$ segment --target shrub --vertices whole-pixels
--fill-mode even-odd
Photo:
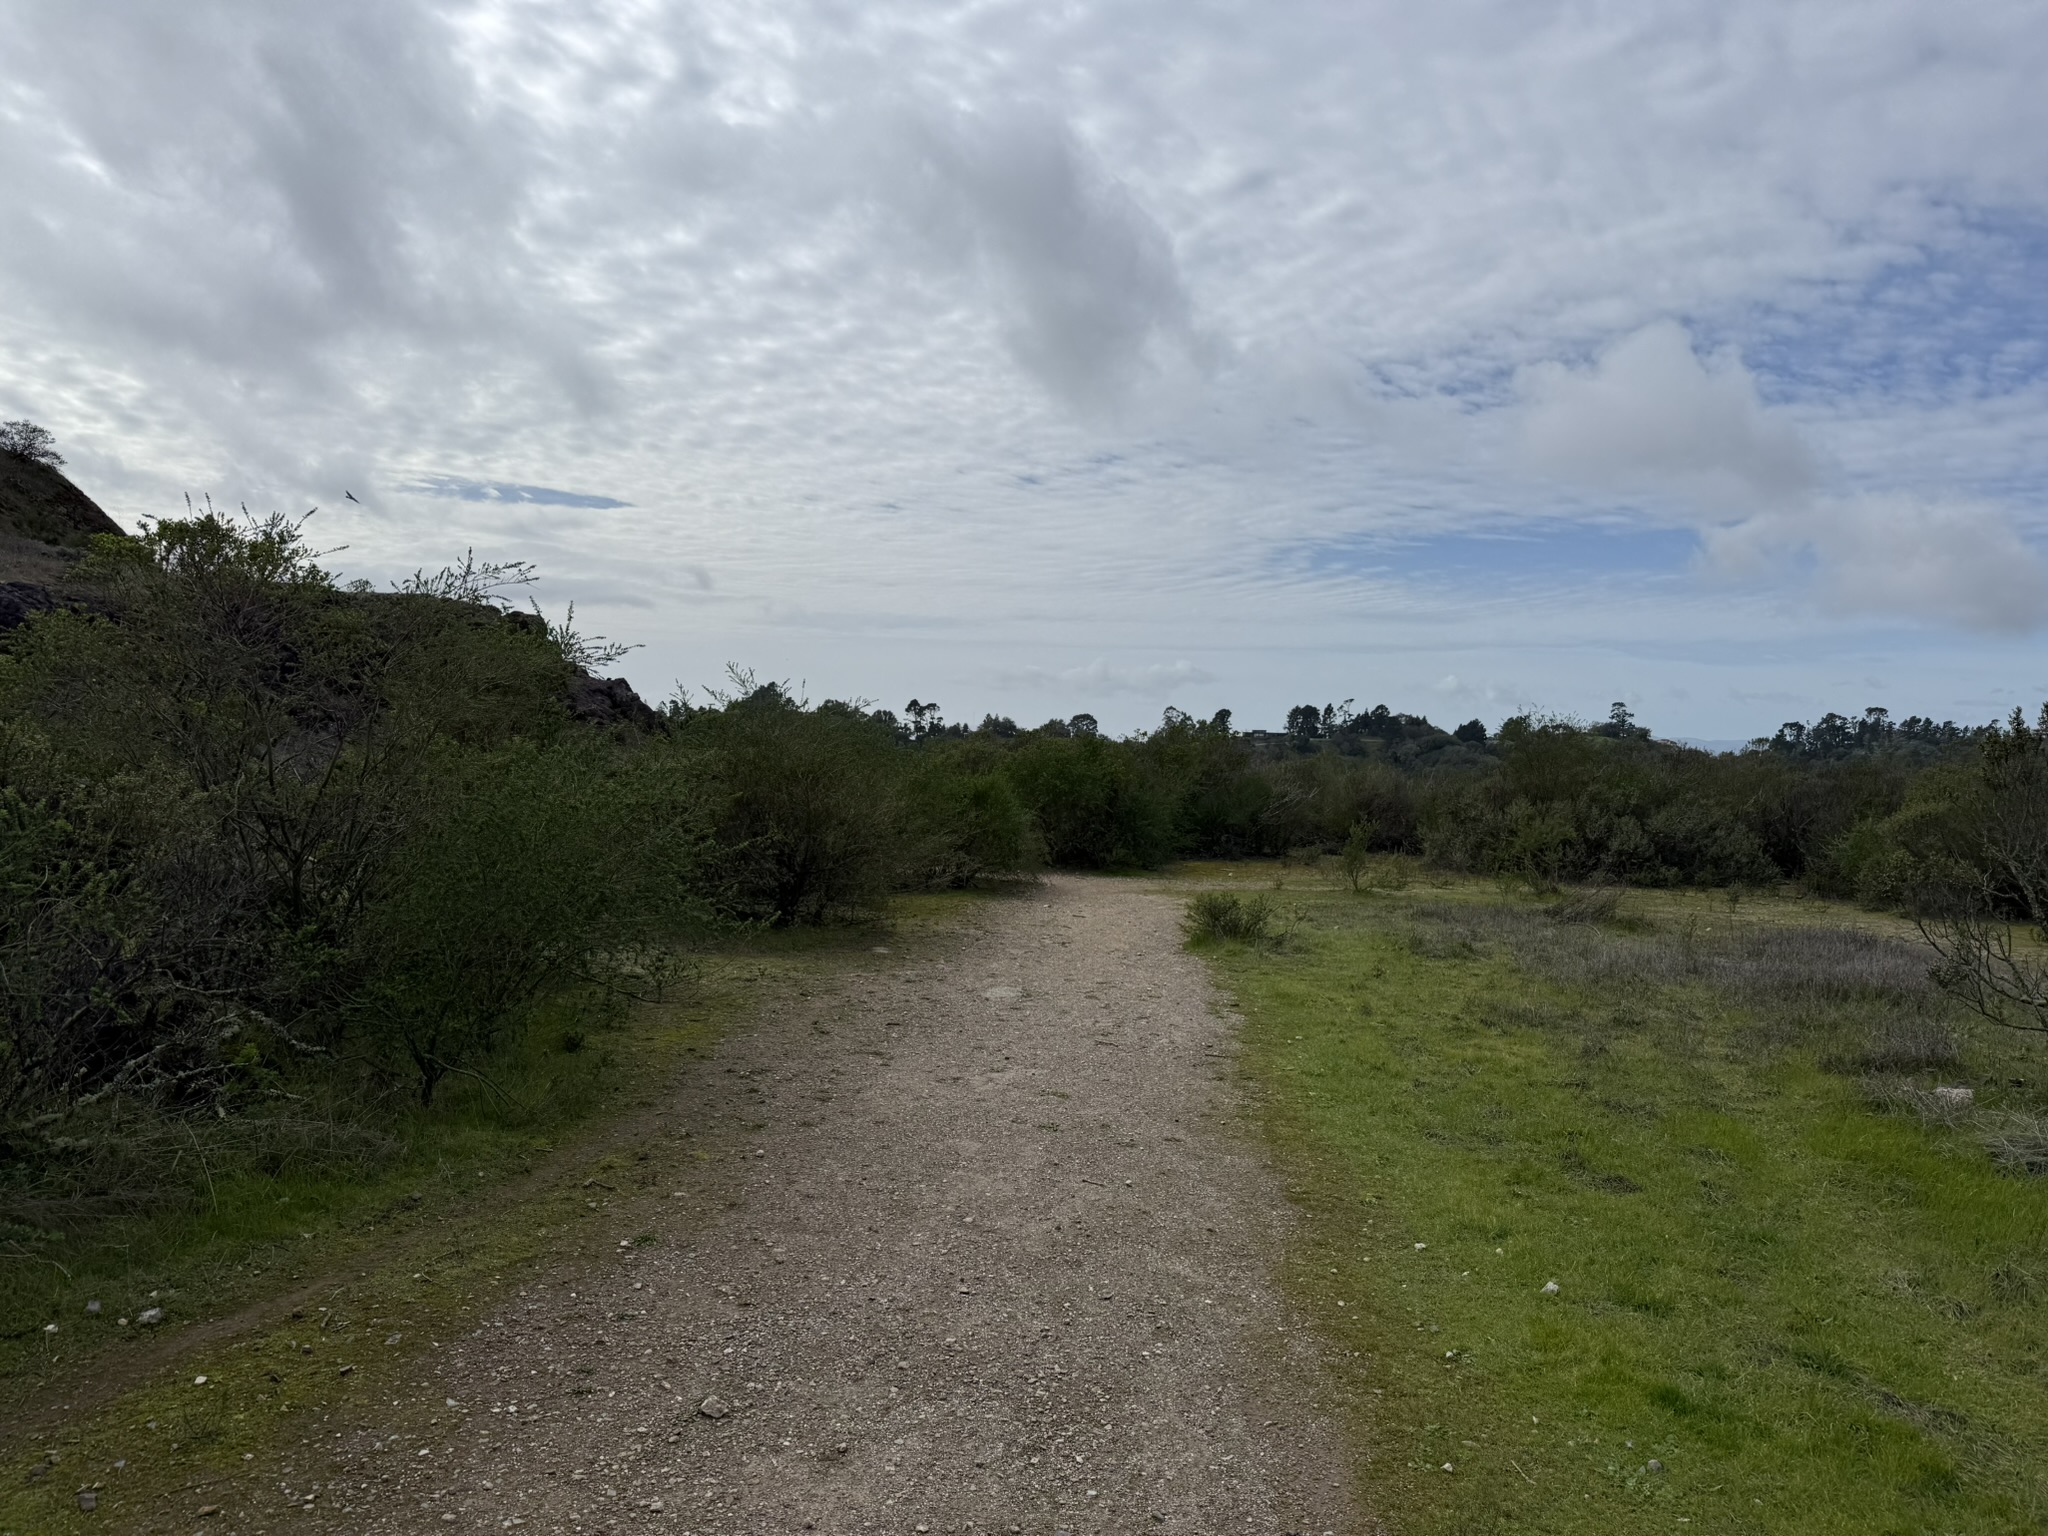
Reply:
[[[1037,868],[1043,857],[1034,821],[994,755],[971,748],[924,753],[908,777],[910,825],[906,883],[927,888],[957,887],[981,879],[1019,876]]]
[[[606,960],[675,938],[708,920],[708,905],[695,895],[705,854],[704,817],[697,787],[657,750],[622,760],[594,732],[543,745],[527,742],[444,764],[430,825],[405,846],[390,873],[387,895],[368,913],[362,942],[364,981],[350,1008],[363,1033],[412,1064],[423,1105],[449,1073],[470,1074],[518,1028],[537,999],[568,982],[599,980]]]
[[[1087,868],[1156,867],[1175,852],[1170,799],[1145,771],[1138,756],[1123,746],[1092,733],[1065,737],[1037,736],[1013,754],[1004,768],[1019,797],[1035,818],[1049,860],[1057,866]]]
[[[1340,854],[1341,868],[1353,892],[1358,894],[1370,866],[1372,829],[1369,823],[1362,820],[1353,825]]]
[[[1272,942],[1273,905],[1264,894],[1242,896],[1234,892],[1205,892],[1197,895],[1188,902],[1181,926],[1188,940],[1195,943],[1226,941],[1260,945]]]
[[[1615,921],[1619,910],[1619,891],[1608,888],[1573,892],[1549,908],[1547,915],[1551,921],[1560,925],[1606,924]]]
[[[713,790],[722,904],[732,916],[784,926],[874,911],[903,880],[913,862],[909,839],[908,762],[888,725],[844,703],[809,707],[773,683],[755,686],[742,674],[743,692],[688,717],[685,742],[702,750]]]

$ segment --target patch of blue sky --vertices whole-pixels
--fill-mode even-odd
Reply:
[[[1698,327],[1702,340],[1737,343],[1766,396],[1788,401],[1873,397],[1924,405],[2007,395],[2048,379],[2048,223],[2016,216],[1959,213],[1950,228],[1911,259],[1889,262],[1863,281],[1805,287],[1740,322]]]
[[[609,497],[529,484],[481,481],[451,476],[430,476],[402,488],[413,493],[472,502],[543,505],[591,509],[616,509],[630,507],[632,503]]]
[[[1690,529],[1589,526],[1582,523],[1549,522],[1504,529],[1405,537],[1358,534],[1290,543],[1273,550],[1270,563],[1278,570],[1315,578],[1356,574],[1441,586],[1483,582],[1496,594],[1503,586],[1610,586],[1619,581],[1650,582],[1690,580],[1700,544]]]

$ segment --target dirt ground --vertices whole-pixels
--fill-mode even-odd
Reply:
[[[678,1107],[742,1169],[693,1215],[691,1196],[606,1209],[608,1255],[528,1282],[420,1372],[437,1424],[400,1431],[359,1424],[252,1507],[223,1513],[237,1525],[343,1532],[654,1530],[682,1532],[1350,1532],[1365,1528],[1317,1342],[1274,1283],[1288,1209],[1249,1136],[1233,1080],[1231,1019],[1198,962],[1179,949],[1177,899],[1150,883],[1056,877],[1026,896],[985,905],[958,939],[915,945],[765,1015],[725,1044],[707,1076],[719,1093]]]

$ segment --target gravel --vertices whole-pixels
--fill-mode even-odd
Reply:
[[[1247,1132],[1230,1063],[1232,1018],[1179,940],[1177,900],[1141,881],[1051,878],[1028,895],[976,907],[964,934],[908,944],[769,1010],[675,1088],[675,1115],[712,1159],[691,1201],[656,1192],[606,1206],[607,1230],[482,1317],[474,1334],[432,1357],[434,1420],[406,1435],[365,1423],[344,1432],[294,1530],[378,1533],[454,1530],[738,1532],[1328,1532],[1366,1529],[1318,1342],[1275,1287],[1288,1207]]]

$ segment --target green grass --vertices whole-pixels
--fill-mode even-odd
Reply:
[[[1549,925],[1532,905],[1473,884],[1361,898],[1290,872],[1280,899],[1301,921],[1282,952],[1225,946],[1206,951],[1248,1017],[1246,1065],[1303,1221],[1289,1275],[1331,1336],[1357,1398],[1362,1487],[1392,1532],[2038,1532],[2048,1511],[2048,1182],[2001,1175],[1971,1132],[1875,1111],[1857,1073],[1831,1071],[1875,1011],[1919,1005],[1904,987],[1804,992],[1786,974],[1679,964],[1680,949],[1747,955],[1777,932],[1802,945],[1817,922],[1873,933],[1881,922],[1807,902],[1636,896],[1596,935]],[[2039,1060],[2008,1039],[1974,1041],[1943,1081],[1976,1083],[1980,1104],[2039,1111]]]

